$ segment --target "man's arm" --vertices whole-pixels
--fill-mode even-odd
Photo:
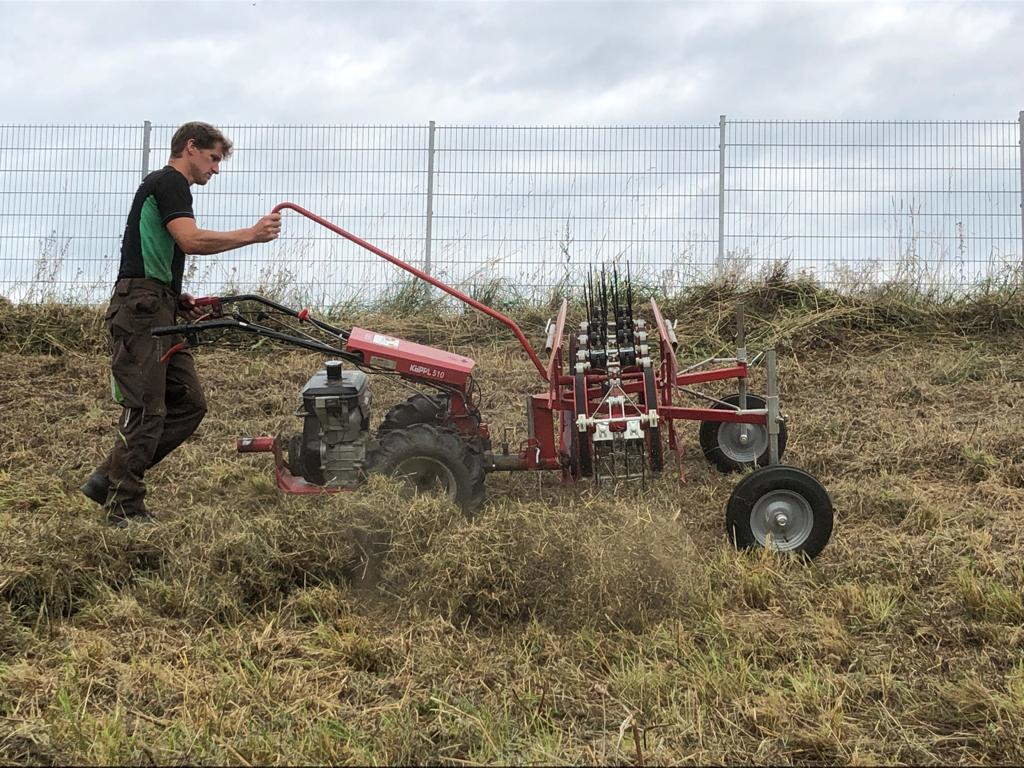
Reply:
[[[166,228],[177,243],[186,254],[203,255],[215,254],[252,244],[272,241],[278,237],[280,230],[280,213],[272,213],[263,217],[252,227],[223,232],[198,228],[193,218],[186,216],[179,217],[167,222]]]

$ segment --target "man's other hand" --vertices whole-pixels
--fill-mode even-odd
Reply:
[[[253,241],[259,243],[268,242],[275,239],[279,236],[281,227],[281,217],[280,213],[270,213],[261,218],[252,228],[253,237]]]
[[[195,299],[192,295],[185,293],[181,293],[178,300],[178,307],[177,314],[185,319],[189,322],[193,322],[198,319],[204,314],[204,310],[196,306]]]

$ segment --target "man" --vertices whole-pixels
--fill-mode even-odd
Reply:
[[[224,232],[199,229],[194,219],[190,184],[205,185],[219,170],[220,163],[231,155],[232,143],[219,130],[206,123],[192,122],[182,125],[173,135],[168,165],[146,176],[136,193],[123,236],[119,274],[104,320],[111,340],[111,381],[114,398],[123,409],[112,451],[81,488],[84,495],[105,507],[109,524],[122,527],[134,520],[150,522],[153,518],[145,506],[145,471],[160,461],[193,433],[206,413],[206,402],[190,353],[181,350],[164,364],[159,360],[174,339],[152,337],[151,328],[173,324],[176,314],[191,320],[201,315],[191,295],[181,292],[186,254],[215,254],[251,244],[273,241],[280,233],[280,213],[266,214],[253,227]]]

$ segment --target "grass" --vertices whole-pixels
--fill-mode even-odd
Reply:
[[[685,483],[676,465],[645,489],[561,485],[556,475],[512,474],[488,477],[489,503],[472,523],[435,498],[402,501],[396,488],[379,479],[358,492],[315,499],[277,494],[265,458],[234,454],[235,435],[294,431],[295,394],[319,361],[314,354],[203,349],[197,357],[212,409],[197,435],[151,473],[152,507],[165,518],[158,526],[120,531],[99,525],[99,512],[75,490],[113,437],[100,312],[85,307],[0,307],[0,446],[0,763],[308,763],[768,763],[791,764],[1021,763],[1024,726],[1024,452],[1014,414],[1024,393],[1018,357],[1024,331],[1024,302],[1010,290],[940,301],[894,291],[848,296],[781,278],[752,287],[706,286],[664,303],[686,358],[729,348],[731,311],[739,299],[748,307],[750,347],[779,344],[783,403],[791,419],[787,461],[815,473],[831,492],[838,517],[832,543],[809,567],[764,552],[734,553],[723,535],[724,506],[736,478],[714,472],[700,458],[695,427],[683,426]],[[349,322],[461,351],[476,358],[492,433],[523,435],[522,395],[537,389],[536,375],[503,328],[472,315],[391,308],[385,316],[364,311]],[[547,308],[514,307],[529,336],[541,342]],[[374,380],[376,415],[407,394],[393,382]],[[366,541],[391,541],[387,554],[368,563]],[[380,580],[360,578],[371,564]]]

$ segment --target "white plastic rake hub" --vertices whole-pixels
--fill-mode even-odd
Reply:
[[[640,413],[635,403],[624,395],[607,397],[602,404],[607,403],[609,407],[609,416],[604,418],[593,416],[589,417],[583,414],[577,415],[576,424],[579,433],[585,433],[589,428],[594,427],[594,441],[611,441],[614,436],[611,425],[624,424],[626,429],[621,433],[623,438],[627,440],[644,439],[645,433],[642,425],[646,425],[652,428],[658,426],[659,416],[656,409],[652,409],[645,413]],[[626,413],[627,404],[634,409],[635,413]],[[619,415],[614,414],[616,405],[619,409]]]

